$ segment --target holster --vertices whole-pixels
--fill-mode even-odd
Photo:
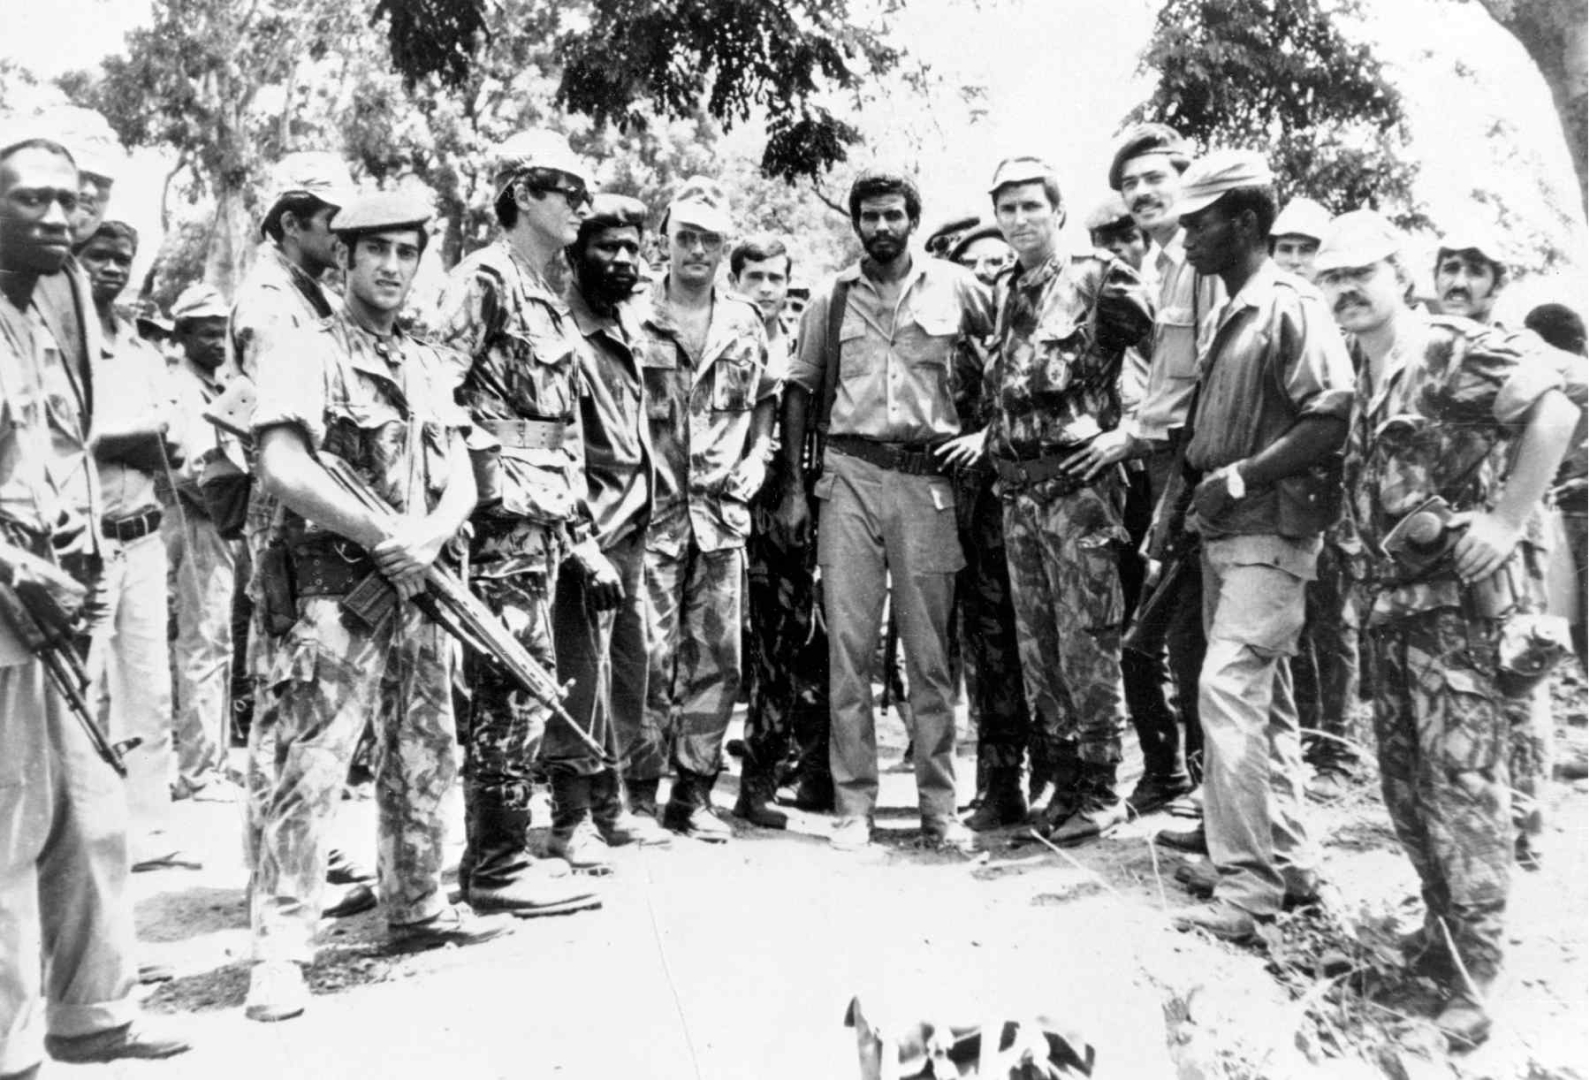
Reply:
[[[292,565],[287,546],[280,541],[271,541],[261,554],[256,572],[259,576],[264,625],[268,634],[277,638],[286,633],[296,621],[296,592]]]

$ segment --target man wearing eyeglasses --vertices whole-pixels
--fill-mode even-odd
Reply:
[[[728,841],[733,830],[714,814],[709,794],[722,767],[722,748],[740,682],[746,540],[750,529],[749,501],[765,480],[779,379],[767,370],[768,348],[761,312],[752,304],[716,286],[731,222],[721,189],[705,178],[690,178],[670,206],[662,224],[669,255],[669,271],[651,293],[651,312],[645,320],[644,389],[656,470],[653,511],[647,539],[646,578],[651,607],[651,649],[644,726],[655,734],[670,732],[675,779],[661,821],[673,831],[708,842]],[[653,789],[664,764],[657,760],[631,762],[631,790]]]
[[[577,351],[584,345],[570,312],[545,276],[566,245],[575,239],[590,204],[586,167],[557,133],[534,129],[512,137],[498,149],[495,165],[495,214],[504,231],[496,241],[462,261],[450,274],[439,313],[440,341],[458,350],[457,397],[473,420],[468,442],[479,494],[469,560],[470,586],[548,671],[556,669],[550,617],[558,569],[567,557],[588,582],[617,582],[617,575],[596,545],[587,495],[577,393]],[[498,666],[473,655],[464,662],[473,700],[464,716],[466,847],[458,875],[463,894],[474,909],[532,916],[598,906],[598,897],[559,867],[537,861],[528,848],[532,767],[543,752],[563,802],[589,797],[589,779],[601,766],[578,749],[567,729],[547,725],[548,709],[526,697]],[[602,843],[594,839],[558,851],[570,864],[596,871],[609,869]]]

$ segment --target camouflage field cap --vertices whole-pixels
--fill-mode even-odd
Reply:
[[[494,199],[500,199],[511,183],[526,171],[533,169],[552,170],[566,174],[589,188],[593,182],[588,165],[572,151],[566,137],[548,129],[530,129],[512,136],[498,146],[492,156],[492,167],[494,179]]]
[[[1497,266],[1505,266],[1504,253],[1497,235],[1489,228],[1475,220],[1466,220],[1458,223],[1455,227],[1443,234],[1438,244],[1437,259],[1454,252],[1474,251]]]
[[[1114,194],[1098,203],[1088,215],[1085,221],[1085,227],[1090,232],[1120,228],[1135,225],[1123,200],[1118,194]]]
[[[1297,197],[1289,202],[1279,213],[1270,231],[1270,237],[1300,236],[1318,241],[1322,240],[1331,223],[1331,214],[1319,203],[1307,197]]]
[[[1005,186],[1035,182],[1051,181],[1058,188],[1057,174],[1053,167],[1041,158],[1023,155],[1004,159],[997,166],[988,190],[990,195],[996,195],[999,190]]]
[[[209,318],[226,318],[229,314],[229,306],[219,291],[212,286],[202,283],[197,283],[187,287],[178,297],[171,308],[171,318],[179,324],[186,320]]]
[[[725,236],[732,231],[732,222],[728,209],[728,201],[721,185],[707,177],[695,176],[688,179],[670,204],[663,220],[664,229],[676,223],[689,225]]]
[[[1182,192],[1175,211],[1182,217],[1195,213],[1211,205],[1228,192],[1242,188],[1272,185],[1274,176],[1266,159],[1256,151],[1221,149],[1213,151],[1192,163],[1184,174]]]
[[[356,192],[347,165],[341,157],[328,151],[300,151],[286,154],[272,170],[269,206],[272,210],[286,198],[305,195],[313,196],[334,207],[342,207],[355,196]]]
[[[1365,267],[1399,252],[1403,242],[1401,235],[1383,216],[1372,210],[1360,209],[1337,216],[1325,229],[1314,263],[1317,272]]]

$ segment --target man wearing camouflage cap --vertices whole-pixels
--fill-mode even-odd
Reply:
[[[1350,561],[1360,547],[1347,512],[1327,533],[1318,559],[1315,578],[1306,586],[1306,618],[1298,652],[1293,661],[1294,693],[1303,732],[1304,762],[1315,771],[1307,790],[1312,797],[1326,801],[1343,796],[1354,758],[1350,712],[1358,694],[1358,619],[1354,585],[1349,576]],[[1330,214],[1320,203],[1300,195],[1285,205],[1276,218],[1270,234],[1270,252],[1277,266],[1312,282],[1316,279],[1315,256],[1330,223]]]
[[[1498,240],[1490,230],[1474,222],[1466,222],[1444,234],[1439,242],[1433,273],[1436,297],[1444,314],[1467,317],[1481,323],[1491,323],[1496,302],[1508,279],[1507,269]]]
[[[1097,252],[1069,253],[1059,246],[1065,208],[1053,167],[1036,157],[1014,157],[998,165],[989,188],[996,220],[1019,261],[998,312],[999,348],[983,377],[987,428],[977,437],[993,463],[1004,508],[1004,534],[1028,705],[1052,768],[1055,792],[1044,818],[1044,831],[1056,845],[1082,843],[1109,833],[1126,818],[1115,784],[1125,718],[1119,641],[1124,616],[1117,563],[1127,537],[1123,522],[1125,483],[1120,469],[1110,469],[1088,483],[1065,476],[1064,464],[1078,446],[1119,424],[1122,412],[1118,383],[1124,349],[1145,339],[1152,329],[1153,316],[1140,280],[1124,263]],[[994,777],[989,793],[1019,780]]]
[[[645,204],[626,196],[598,194],[567,252],[573,276],[565,295],[574,322],[587,346],[576,355],[582,374],[579,404],[585,454],[585,472],[595,540],[616,573],[614,579],[595,579],[571,573],[559,574],[553,614],[558,672],[571,687],[564,707],[599,741],[611,746],[619,758],[618,768],[604,768],[590,776],[590,815],[607,845],[668,846],[672,836],[656,821],[655,791],[632,793],[638,814],[626,808],[622,776],[641,749],[648,669],[645,543],[654,494],[654,457],[645,411],[642,372],[642,298],[636,295],[647,214]],[[573,832],[583,818],[558,803],[553,830]]]
[[[178,675],[175,730],[178,771],[176,794],[188,797],[223,778],[229,738],[233,649],[231,609],[239,544],[222,536],[198,486],[206,467],[226,450],[218,433],[203,417],[204,410],[223,392],[228,373],[223,365],[229,307],[217,289],[201,284],[187,287],[170,309],[182,358],[175,371],[179,439],[186,457],[175,475],[175,490],[162,527],[175,586],[177,634],[172,655]]]
[[[1309,902],[1317,891],[1316,853],[1300,815],[1300,741],[1289,666],[1304,619],[1304,583],[1312,578],[1323,531],[1338,518],[1339,473],[1329,465],[1343,443],[1353,394],[1350,361],[1316,289],[1278,270],[1268,254],[1268,236],[1277,210],[1272,172],[1261,155],[1248,151],[1215,151],[1189,168],[1179,201],[1187,258],[1201,274],[1219,274],[1230,297],[1218,313],[1183,451],[1184,467],[1198,476],[1184,521],[1202,536],[1203,613],[1208,645],[1198,691],[1205,741],[1204,814],[1208,851],[1216,874],[1213,906],[1178,918],[1180,928],[1199,928],[1232,940],[1247,939],[1286,902]]]
[[[322,281],[338,264],[336,239],[330,228],[331,217],[355,195],[345,161],[328,151],[299,151],[285,155],[274,169],[254,261],[238,288],[230,310],[226,334],[227,369],[257,382],[260,376],[260,357],[275,336],[292,334],[331,315],[339,299]],[[267,685],[273,661],[271,648],[291,618],[279,618],[274,626],[258,578],[275,502],[243,473],[233,483],[248,485],[246,517],[237,565],[251,611],[245,654],[246,675],[255,685],[245,770],[245,865],[254,868],[264,801],[275,783],[274,719]],[[330,906],[329,913],[343,914],[367,907],[373,900],[370,871],[349,863],[340,851],[331,852],[331,881],[347,891]],[[253,458],[226,435],[222,439],[227,458],[252,470]]]
[[[614,591],[619,576],[600,550],[588,495],[579,406],[579,351],[586,346],[577,324],[547,277],[588,214],[591,199],[589,170],[560,133],[533,129],[507,139],[494,153],[494,209],[503,234],[464,260],[449,274],[438,314],[438,338],[452,348],[457,399],[474,421],[468,444],[481,489],[470,553],[470,586],[547,670],[556,670],[551,608],[563,562],[598,597]],[[524,695],[499,666],[475,656],[466,660],[466,680],[473,693],[465,726],[464,783],[468,842],[459,872],[464,894],[476,908],[533,915],[599,904],[592,890],[575,884],[564,866],[538,860],[529,850],[531,774],[540,756],[553,788],[554,833],[547,852],[577,868],[601,872],[610,869],[605,843],[590,827],[591,784],[602,767],[562,726],[547,727],[548,709]]]
[[[259,402],[252,418],[261,481],[280,502],[271,537],[284,547],[297,619],[272,651],[279,768],[266,808],[260,857],[250,896],[254,954],[246,1016],[265,1023],[297,1016],[308,1002],[302,967],[312,962],[328,855],[327,833],[357,741],[373,716],[378,749],[374,756],[379,893],[391,949],[408,951],[481,942],[503,931],[449,904],[442,878],[445,832],[442,802],[455,777],[452,642],[409,601],[425,588],[426,571],[459,534],[475,504],[476,489],[463,436],[470,421],[451,399],[457,364],[437,348],[422,344],[398,330],[397,320],[428,239],[429,206],[395,192],[353,199],[331,221],[346,255],[347,292],[342,310],[316,326],[269,339],[260,356]],[[349,592],[374,572],[387,579],[398,595],[395,615],[372,627],[346,616],[341,604]],[[391,508],[377,514],[327,475],[318,458],[336,454]]]
[[[644,324],[647,412],[657,471],[655,506],[647,539],[647,582],[653,622],[645,726],[657,746],[647,763],[635,762],[638,784],[650,786],[661,772],[660,739],[670,733],[675,779],[662,817],[665,827],[708,843],[730,840],[733,830],[714,813],[710,793],[721,770],[724,741],[740,683],[745,546],[750,528],[750,502],[765,478],[780,377],[768,369],[768,345],[758,308],[715,284],[732,228],[725,195],[715,182],[697,176],[687,181],[669,207],[662,224],[670,258],[667,275],[654,287]]]
[[[1377,213],[1356,210],[1333,221],[1316,257],[1321,286],[1360,363],[1347,457],[1347,486],[1369,558],[1368,636],[1381,783],[1392,823],[1419,876],[1426,909],[1423,927],[1406,942],[1418,971],[1436,980],[1449,997],[1436,1022],[1458,1051],[1483,1040],[1491,1027],[1484,1000],[1501,966],[1512,852],[1508,752],[1510,703],[1528,694],[1530,678],[1505,646],[1504,627],[1542,607],[1537,527],[1545,493],[1570,440],[1579,412],[1563,391],[1560,374],[1531,335],[1511,335],[1458,318],[1431,317],[1405,304],[1412,280],[1403,261],[1401,236]],[[1396,543],[1395,532],[1421,523],[1421,548]]]

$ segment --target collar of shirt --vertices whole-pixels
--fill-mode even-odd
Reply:
[[[566,295],[567,306],[581,335],[588,338],[603,333],[619,341],[624,341],[628,338],[623,304],[618,305],[613,315],[597,314],[579,288],[571,284]]]
[[[872,315],[871,306],[882,308],[882,290],[877,279],[863,272],[864,259],[843,270],[837,277],[872,293],[874,298],[870,304],[859,304],[853,310],[886,340],[892,341],[894,336],[890,328],[882,326]],[[897,317],[913,290],[925,279],[934,263],[940,262],[913,250],[911,254],[911,266],[899,284],[899,293],[891,314],[897,324]]]
[[[732,331],[733,320],[728,317],[728,304],[745,303],[721,291],[714,285],[711,291],[711,311],[705,343],[696,370],[696,378],[709,369],[712,363],[733,340]],[[671,276],[665,275],[653,286],[644,323],[674,341],[681,352],[685,352],[680,328],[673,318],[667,288]]]
[[[223,383],[216,379],[214,372],[208,372],[184,355],[181,361],[181,365],[198,383],[205,393],[212,397],[222,392]]]
[[[1278,266],[1271,258],[1265,258],[1235,296],[1229,298],[1221,310],[1216,329],[1216,335],[1244,309],[1257,308],[1271,296],[1278,278]]]
[[[1029,292],[1039,292],[1060,273],[1062,266],[1067,258],[1067,252],[1056,246],[1055,251],[1037,267],[1029,271],[1018,261],[1006,286],[1012,292],[1018,289]]]
[[[528,260],[503,237],[497,241],[505,252],[517,271],[526,297],[545,303],[557,311],[565,312],[567,307],[551,288],[540,270],[532,266]]]

